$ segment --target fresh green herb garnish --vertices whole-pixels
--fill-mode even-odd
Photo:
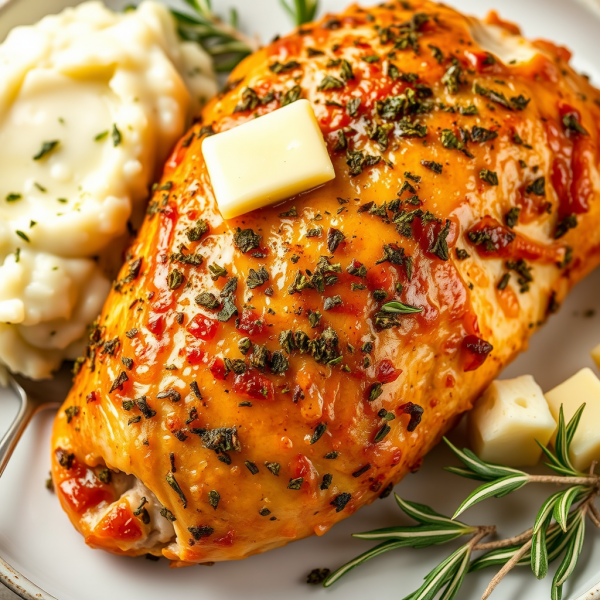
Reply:
[[[185,40],[195,42],[202,46],[212,58],[217,72],[229,72],[245,57],[258,49],[257,41],[237,31],[238,21],[237,11],[231,9],[229,23],[225,22],[212,12],[211,0],[185,0],[191,8],[194,14],[186,13],[175,10],[171,11],[177,23],[179,35]]]
[[[424,309],[408,305],[398,301],[393,301],[385,304],[381,307],[382,311],[391,313],[400,314],[407,314],[420,313]]]
[[[355,538],[377,540],[381,543],[347,563],[329,575],[323,582],[324,587],[329,587],[355,567],[383,553],[402,547],[423,548],[447,543],[464,536],[470,536],[470,540],[451,554],[426,576],[423,585],[407,598],[411,600],[432,600],[441,592],[443,600],[456,598],[466,574],[490,566],[503,566],[481,597],[486,600],[504,576],[517,565],[529,564],[536,577],[540,580],[547,575],[549,563],[563,557],[553,579],[551,593],[552,600],[560,600],[564,584],[574,571],[582,549],[587,516],[595,526],[600,528],[600,514],[594,503],[600,494],[600,476],[591,471],[587,474],[575,470],[569,459],[569,449],[584,409],[584,403],[566,425],[561,405],[554,453],[540,444],[548,461],[547,465],[559,475],[531,475],[516,469],[484,462],[468,449],[460,450],[443,438],[465,466],[446,468],[453,474],[485,482],[463,502],[452,518],[439,514],[428,506],[405,500],[396,495],[396,501],[403,512],[419,525],[392,527],[356,534]],[[532,529],[508,539],[483,543],[482,539],[496,532],[496,526],[471,526],[456,519],[462,512],[487,498],[504,496],[530,483],[548,483],[568,486],[549,497],[539,510]],[[486,552],[472,561],[472,554],[479,551]],[[386,434],[384,424],[380,432],[384,438]]]
[[[314,20],[318,7],[318,0],[280,0],[281,4],[292,20],[295,25],[299,26]]]

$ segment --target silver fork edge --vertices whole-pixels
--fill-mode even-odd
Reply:
[[[0,441],[0,477],[1,477],[23,433],[33,417],[39,411],[50,408],[56,408],[60,407],[60,402],[44,402],[31,398],[19,383],[9,374],[8,379],[9,387],[14,391],[19,401],[19,409],[17,414],[8,430]],[[22,598],[26,600],[56,600],[56,598],[37,586],[18,572],[0,557],[0,582]]]
[[[48,408],[59,408],[59,402],[52,402],[44,403],[31,399],[21,385],[9,374],[8,379],[9,386],[15,393],[18,398],[20,403],[18,412],[7,432],[0,441],[0,477],[1,477],[21,437],[34,415],[41,410]]]

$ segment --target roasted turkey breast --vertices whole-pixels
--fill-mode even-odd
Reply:
[[[176,146],[150,202],[146,219],[92,333],[85,357],[79,361],[74,387],[57,417],[52,440],[53,476],[60,502],[89,545],[118,553],[164,555],[178,565],[243,558],[328,529],[361,507],[386,494],[408,472],[418,469],[423,457],[559,305],[570,287],[600,261],[599,92],[569,67],[569,52],[548,42],[523,40],[517,28],[493,15],[484,23],[425,0],[410,0],[330,15],[273,42],[235,68],[225,92],[211,102],[198,122]],[[226,221],[220,216],[202,154],[202,141],[302,98],[311,101],[335,167],[336,180],[285,202]],[[256,139],[255,153],[269,140]]]

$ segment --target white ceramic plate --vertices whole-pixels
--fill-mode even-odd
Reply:
[[[306,574],[315,567],[335,568],[375,544],[350,538],[350,533],[407,522],[391,497],[367,507],[337,526],[322,538],[312,538],[239,562],[170,570],[165,560],[159,562],[117,557],[88,548],[44,485],[49,466],[49,443],[52,414],[40,414],[26,433],[0,483],[0,555],[17,573],[0,560],[0,580],[6,581],[25,598],[72,600],[161,600],[171,598],[266,600],[320,598],[355,600],[372,597],[400,599],[421,585],[422,577],[449,553],[449,546],[417,551],[406,549],[388,553],[353,571],[329,590],[305,585]],[[600,341],[600,271],[596,271],[574,291],[557,316],[534,338],[530,349],[505,371],[506,377],[531,372],[546,391],[582,367],[593,366],[588,351]],[[448,0],[457,8],[482,17],[489,9],[498,8],[502,16],[521,24],[527,36],[544,37],[568,46],[574,53],[574,64],[600,82],[600,67],[595,68],[600,30],[600,11],[593,0],[576,4],[575,0]],[[457,463],[446,449],[439,446],[426,460],[422,469],[395,487],[401,497],[429,504],[443,513],[451,513],[473,488],[475,483],[444,473],[442,466]],[[468,511],[464,519],[473,524],[498,524],[504,538],[529,528],[537,508],[550,491],[545,486],[529,487],[498,501],[492,499]],[[212,0],[219,13],[234,5],[239,10],[242,28],[267,41],[290,25],[277,0]],[[600,594],[600,532],[590,528],[576,574],[567,584],[564,599],[592,600]],[[10,0],[0,14],[0,39],[16,24],[30,23],[77,1],[73,0]],[[521,568],[504,580],[493,596],[496,600],[548,599],[552,574],[539,583],[527,568]],[[469,576],[459,596],[463,600],[479,598],[495,571],[486,570]],[[16,411],[16,401],[5,391],[0,389],[0,435],[7,428]],[[324,10],[343,9],[348,0],[320,0]],[[108,0],[107,4],[120,9],[128,0]],[[460,442],[460,430],[453,434]]]

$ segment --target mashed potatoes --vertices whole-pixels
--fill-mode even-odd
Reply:
[[[144,2],[135,10],[120,14],[108,10],[100,2],[89,2],[45,18],[34,26],[15,28],[0,47],[0,364],[34,378],[48,377],[63,359],[77,356],[87,326],[97,315],[110,286],[109,263],[119,261],[130,218],[142,210],[149,188],[161,170],[163,161],[202,103],[217,91],[210,59],[197,45],[179,40],[172,17],[166,8],[153,2]]]

